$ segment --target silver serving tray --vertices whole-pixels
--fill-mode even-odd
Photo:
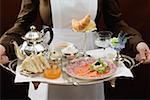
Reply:
[[[45,79],[47,78],[40,80],[34,78],[42,76],[40,75],[42,74],[37,75],[33,74],[29,75],[30,74],[24,75],[26,74],[20,73],[21,76],[23,74],[24,77],[29,78],[30,78],[30,81],[26,80],[28,81],[24,81],[26,82],[37,81],[44,83],[59,85],[76,85],[74,86],[81,85],[85,85],[96,84],[101,83],[105,81],[108,81],[113,79],[115,78],[111,76],[103,79],[91,80],[83,80],[72,77],[66,73],[65,69],[64,68],[63,66],[62,71],[61,79],[59,82],[56,78],[57,82],[54,81],[56,80]],[[133,67],[135,64],[135,63],[134,59],[128,56],[124,55],[122,55],[123,59],[122,62],[129,68]],[[15,70],[20,66],[21,62],[16,59],[12,61],[9,63],[9,68],[15,73],[17,73],[18,70]],[[17,74],[16,75],[17,77]]]

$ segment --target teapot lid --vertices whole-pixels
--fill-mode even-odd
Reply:
[[[34,40],[38,39],[42,37],[40,33],[40,32],[37,31],[35,26],[33,24],[31,27],[30,25],[30,30],[32,31],[27,32],[25,36],[24,35],[25,39]]]

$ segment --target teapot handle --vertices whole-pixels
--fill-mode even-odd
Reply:
[[[49,32],[50,36],[50,38],[48,42],[48,45],[50,45],[50,43],[51,43],[53,39],[53,34],[54,36],[52,28],[48,27],[50,26],[45,26],[43,29],[43,31],[44,33]]]

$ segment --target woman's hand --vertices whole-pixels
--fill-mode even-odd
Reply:
[[[150,63],[150,50],[148,46],[145,42],[141,42],[137,44],[136,48],[139,53],[136,55],[136,60],[139,61],[143,62],[143,64],[147,64]]]
[[[1,64],[5,64],[9,62],[9,58],[7,57],[5,52],[6,50],[4,46],[0,45],[0,62]]]

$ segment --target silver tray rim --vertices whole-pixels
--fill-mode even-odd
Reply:
[[[68,82],[63,81],[65,82],[62,82],[58,83],[45,81],[43,80],[44,81],[39,81],[39,82],[51,84],[58,85],[87,85],[96,84],[111,80],[115,78],[114,76],[113,78],[113,75],[109,77],[103,79],[91,80],[84,80],[75,78],[70,76],[65,72],[63,70],[62,75],[61,77]],[[122,56],[124,59],[124,61],[132,63],[131,67],[134,66],[135,62],[134,59],[126,55],[122,55]],[[18,61],[19,63],[18,59],[16,59],[12,61],[9,63],[9,68],[11,68],[14,72],[13,68],[14,70],[14,67],[18,67],[19,66]],[[73,80],[71,81],[69,81],[65,79],[70,78]],[[35,82],[33,81],[25,81],[28,82]],[[18,83],[22,83],[20,82],[15,82]]]

